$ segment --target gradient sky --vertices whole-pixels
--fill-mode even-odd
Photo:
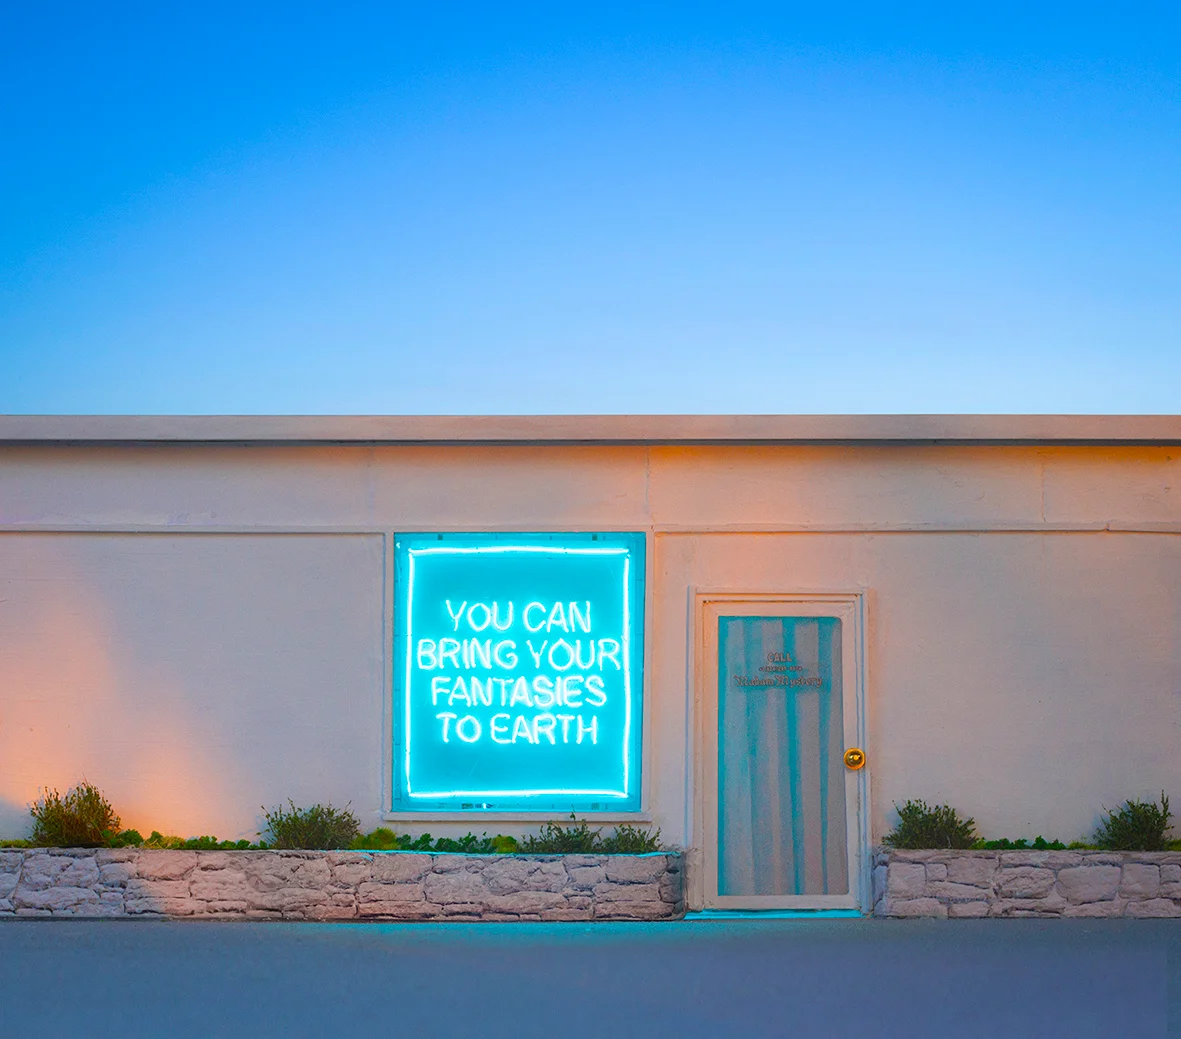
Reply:
[[[908,8],[819,5],[220,5],[7,3],[0,12],[0,411],[20,413],[1177,412],[1181,381],[1181,6],[1166,5],[944,4]]]

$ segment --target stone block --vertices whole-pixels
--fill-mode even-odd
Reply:
[[[112,887],[121,887],[126,885],[127,881],[136,876],[134,863],[124,862],[113,862],[100,867],[98,880],[100,884]]]
[[[884,897],[887,887],[887,866],[884,862],[874,866],[872,883],[873,895],[875,902]]]
[[[982,888],[973,885],[956,883],[949,881],[928,882],[926,889],[928,894],[945,902],[961,902],[987,900],[989,896],[989,892]]]
[[[0,850],[0,874],[9,873],[19,873],[25,858],[25,853],[22,851],[8,851]]]
[[[1122,916],[1125,904],[1124,900],[1118,899],[1077,904],[1068,904],[1062,911],[1063,917],[1076,918],[1113,918]]]
[[[545,891],[560,891],[566,882],[566,873],[559,863],[538,863],[507,858],[499,858],[488,865],[481,871],[490,893],[502,895],[524,890]]]
[[[961,902],[948,905],[947,910],[949,918],[982,918],[987,916],[989,911],[989,903],[986,899],[969,902]]]
[[[426,876],[423,883],[425,895],[428,901],[442,905],[461,903],[477,903],[482,904],[489,893],[488,887],[482,876],[465,873],[433,873]]]
[[[562,858],[550,857],[546,859],[538,859],[538,861],[546,860],[563,862],[567,868],[573,868],[591,866],[605,866],[607,860],[607,856],[599,855],[577,854],[572,854]]]
[[[1002,897],[1029,899],[1043,898],[1053,889],[1056,877],[1052,870],[1035,866],[1024,865],[1013,867],[1002,865],[996,873],[996,890]]]
[[[591,888],[596,884],[605,880],[606,874],[605,868],[598,866],[571,867],[567,872],[573,886],[583,889]]]
[[[276,892],[259,893],[248,889],[242,893],[251,908],[277,910],[286,913],[303,910],[310,906],[330,903],[330,893],[321,889],[289,887]]]
[[[27,889],[22,883],[14,892],[12,902],[17,909],[39,909],[57,912],[85,905],[97,905],[99,900],[98,895],[93,889],[67,886],[57,886],[47,889]]]
[[[436,904],[423,901],[403,902],[385,901],[387,902],[371,902],[358,904],[357,913],[359,918],[373,918],[377,917],[404,920],[420,920],[433,918],[442,914],[442,907]]]
[[[1084,856],[1078,852],[1060,851],[1056,851],[1046,854],[1045,867],[1057,870],[1063,868],[1081,865],[1084,861]]]
[[[1158,865],[1132,862],[1123,864],[1119,892],[1121,896],[1131,899],[1143,898],[1148,899],[1157,898],[1160,886],[1160,869]]]
[[[624,902],[661,901],[659,885],[655,883],[637,884],[618,884],[607,881],[596,885],[594,889],[594,896],[596,903],[613,902],[619,901]]]
[[[992,886],[998,866],[998,860],[993,856],[966,856],[950,859],[947,864],[947,879],[954,882],[988,888]]]
[[[1181,883],[1181,865],[1163,864],[1159,866],[1160,872],[1160,879],[1162,883]]]
[[[946,881],[948,878],[948,872],[947,865],[942,862],[930,862],[926,864],[926,878],[929,884],[932,881]]]
[[[485,912],[481,918],[487,922],[517,922],[522,918],[517,914],[512,913],[490,912]]]
[[[589,907],[583,908],[574,908],[567,906],[564,906],[542,911],[539,917],[545,921],[582,921],[594,919],[593,909]]]
[[[523,891],[510,894],[485,896],[488,909],[503,913],[536,913],[563,905],[565,901],[561,895],[553,892]]]
[[[919,898],[925,895],[926,879],[925,866],[920,862],[891,861],[888,867],[887,891],[891,900],[903,900]]]
[[[1046,851],[1000,851],[998,854],[1000,866],[1010,868],[1025,867],[1046,868],[1051,852]]]
[[[198,857],[196,852],[146,849],[141,851],[137,866],[138,876],[148,880],[176,880],[184,877],[196,867]]]
[[[1111,900],[1116,896],[1121,876],[1121,866],[1111,864],[1089,865],[1064,868],[1058,872],[1057,878],[1060,891],[1073,904]]]
[[[474,864],[479,870],[479,865],[473,863],[470,857],[465,855],[452,853],[440,853],[432,856],[432,863],[431,868],[433,872],[441,873],[467,872]]]
[[[317,858],[302,862],[294,871],[287,885],[294,887],[321,889],[327,887],[332,881],[332,866],[323,858]]]
[[[235,865],[232,853],[227,851],[203,851],[199,853],[196,868],[200,870],[220,870],[234,867]]]
[[[887,901],[887,912],[890,917],[899,918],[945,918],[948,914],[948,907],[941,903],[935,898],[924,897],[907,899],[897,899],[890,897]]]
[[[207,870],[196,871],[189,882],[189,892],[192,897],[203,900],[231,900],[245,897],[250,887],[245,871],[234,869]]]
[[[947,859],[947,851],[942,849],[911,850],[901,849],[890,852],[891,862],[914,863],[926,863],[930,861],[943,861]]]
[[[594,918],[599,919],[642,920],[671,919],[674,914],[672,906],[666,903],[648,901],[596,903],[594,907]]]
[[[679,873],[665,873],[660,879],[658,884],[661,900],[674,904],[678,904],[683,901],[683,879]]]
[[[149,915],[190,916],[194,913],[197,903],[187,897],[182,898],[164,897],[128,897],[125,902],[125,910],[128,915]]]
[[[432,869],[432,856],[425,854],[397,852],[375,853],[371,863],[373,881],[400,882],[418,880]]]
[[[189,894],[189,880],[157,880],[138,878],[128,880],[126,887],[127,898],[144,899],[158,898],[167,899],[187,898]]]
[[[331,870],[333,883],[344,887],[355,888],[371,879],[372,873],[372,863],[367,859],[360,861],[347,861],[332,865]]]
[[[18,884],[19,876],[15,873],[0,873],[0,899],[8,899],[15,890]]]
[[[316,921],[340,921],[357,919],[358,911],[355,905],[344,906],[335,904],[326,905],[319,905],[309,906],[305,915],[306,919]]]
[[[90,887],[96,884],[99,878],[99,867],[93,855],[77,858],[43,851],[32,853],[26,856],[21,874],[21,886],[31,889],[44,890],[57,886],[80,887]]]
[[[666,871],[667,865],[666,856],[660,855],[630,856],[608,856],[605,869],[607,880],[622,883],[650,884],[654,882]]]
[[[448,917],[453,917],[469,919],[481,919],[486,907],[480,903],[450,903],[442,905],[442,913]]]
[[[1181,917],[1181,906],[1169,899],[1159,898],[1142,901],[1127,902],[1124,912],[1124,917],[1137,918],[1172,918]]]
[[[105,865],[113,863],[127,863],[134,866],[140,855],[141,849],[134,847],[106,849],[95,849],[95,859],[100,868]]]
[[[357,888],[357,899],[361,902],[400,902],[425,901],[423,885],[415,882],[397,883],[364,882]]]

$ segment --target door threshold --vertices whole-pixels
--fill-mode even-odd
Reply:
[[[863,918],[863,913],[854,909],[783,910],[737,910],[704,910],[686,913],[683,919],[689,922],[699,922],[737,920],[805,919]]]

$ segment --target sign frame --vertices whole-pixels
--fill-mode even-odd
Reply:
[[[648,550],[645,531],[516,532],[488,531],[395,532],[392,547],[393,607],[389,743],[390,818],[421,816],[449,818],[475,813],[490,817],[570,814],[641,816],[646,785],[643,767],[647,736],[645,723],[645,665]],[[624,698],[622,734],[616,731],[608,748],[619,755],[618,782],[574,785],[548,783],[535,789],[521,784],[495,789],[491,785],[424,790],[416,784],[423,771],[415,759],[414,733],[422,733],[422,716],[413,712],[423,696],[422,660],[416,659],[415,606],[416,585],[421,586],[426,567],[455,555],[473,555],[486,568],[515,555],[530,563],[589,560],[597,556],[620,566],[614,580],[623,579],[616,602],[623,623],[619,635]],[[531,619],[535,625],[541,616],[534,612]]]

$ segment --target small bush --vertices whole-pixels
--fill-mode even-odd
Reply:
[[[93,784],[83,781],[62,797],[56,789],[46,791],[29,809],[34,821],[31,838],[33,845],[64,847],[92,847],[105,845],[120,830],[120,819],[110,803]]]
[[[929,806],[922,800],[909,800],[901,806],[895,805],[899,820],[894,830],[883,838],[883,844],[899,849],[928,849],[947,848],[970,849],[977,840],[974,819],[961,820],[955,809],[945,805]]]
[[[1146,851],[1167,851],[1171,815],[1167,796],[1162,791],[1160,803],[1129,800],[1119,809],[1107,812],[1108,818],[1096,829],[1095,842],[1100,848],[1111,850]]]
[[[630,854],[642,854],[656,852],[663,850],[660,840],[661,832],[659,828],[652,832],[649,827],[639,827],[628,824],[620,824],[613,835],[602,840],[600,848],[603,853]]]
[[[586,820],[576,821],[572,813],[570,824],[557,824],[550,822],[543,825],[538,836],[527,836],[520,846],[522,852],[534,854],[550,854],[595,853],[601,852],[601,831],[597,829],[592,830]]]
[[[1013,840],[1005,838],[990,840],[978,840],[971,846],[976,850],[1065,850],[1067,846],[1059,840],[1048,841],[1039,835],[1031,842],[1024,838]]]
[[[414,839],[404,834],[400,835],[388,828],[379,828],[355,839],[350,846],[354,850],[392,851],[396,850],[419,851],[454,852],[470,854],[513,854],[519,850],[518,842],[514,837],[502,835],[490,837],[485,833],[479,838],[470,833],[458,839],[442,837],[435,840],[428,833]]]
[[[350,846],[353,850],[375,850],[380,851],[403,850],[403,840],[408,841],[408,837],[396,834],[391,828],[380,827],[367,834],[359,836],[353,840]]]
[[[360,833],[359,821],[347,806],[343,809],[317,804],[307,808],[298,808],[289,800],[289,811],[281,807],[265,812],[266,831],[270,836],[267,846],[281,849],[326,850],[348,848]]]

